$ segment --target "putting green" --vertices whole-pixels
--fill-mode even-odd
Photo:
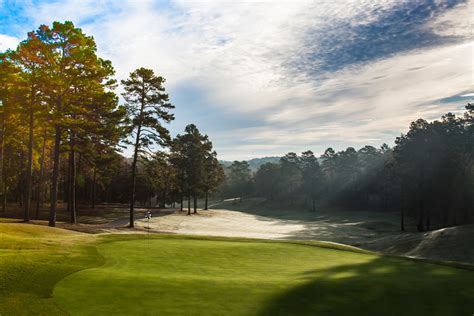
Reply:
[[[56,304],[73,315],[319,315],[471,315],[474,310],[474,271],[367,254],[286,243],[270,242],[228,241],[170,238],[164,237],[159,239],[104,242],[96,247],[105,259],[105,265],[81,271],[68,276],[55,285],[53,296]]]

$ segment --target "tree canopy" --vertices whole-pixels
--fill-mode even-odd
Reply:
[[[336,152],[333,148],[329,148],[317,159],[311,151],[305,151],[299,155],[291,152],[282,157],[279,163],[264,163],[253,175],[246,166],[246,162],[235,162],[226,169],[228,176],[222,188],[224,197],[231,198],[244,195],[262,196],[272,201],[289,205],[296,203],[315,211],[321,208],[339,208],[353,210],[399,211],[401,216],[401,230],[406,228],[405,216],[415,219],[417,230],[422,231],[464,223],[471,223],[474,216],[474,148],[473,127],[474,105],[468,104],[463,115],[459,116],[449,113],[432,122],[420,119],[411,124],[408,132],[395,139],[395,148],[390,148],[385,144],[378,148],[368,145],[357,150],[352,147]]]
[[[67,210],[68,218],[61,219],[76,223],[78,204],[89,204],[93,209],[97,203],[112,202],[128,202],[130,206],[130,227],[134,224],[134,205],[137,200],[145,204],[154,199],[162,207],[178,202],[182,202],[183,196],[205,197],[214,192],[222,180],[223,172],[209,138],[201,134],[195,125],[187,126],[184,135],[173,140],[165,125],[174,119],[173,107],[164,86],[166,80],[151,69],[141,67],[130,73],[129,77],[121,81],[123,89],[123,106],[114,90],[119,86],[114,77],[115,72],[111,62],[98,56],[96,44],[93,37],[85,34],[70,21],[41,26],[28,34],[16,49],[0,53],[0,194],[2,198],[2,213],[7,214],[9,202],[24,208],[23,219],[28,222],[32,216],[33,200],[36,204],[35,219],[42,217],[43,203],[49,199],[49,226],[55,226],[58,208]],[[123,156],[121,151],[129,145],[134,151],[131,160]],[[184,160],[185,165],[177,159],[178,151]],[[183,148],[178,148],[178,143],[182,143]]]

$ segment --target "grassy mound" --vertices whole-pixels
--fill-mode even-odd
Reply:
[[[90,242],[95,237],[87,235],[60,229],[40,226],[10,223],[0,223],[0,315],[58,315],[67,314],[56,305],[52,297],[54,285],[64,277],[77,271],[99,265],[103,262],[95,247]]]
[[[73,315],[127,315],[186,314],[209,315],[438,315],[467,315],[474,310],[474,273],[470,271],[400,259],[382,257],[375,255],[287,243],[272,242],[184,239],[163,237],[159,239],[118,241],[100,244],[98,248],[106,261],[103,266],[82,271],[69,276],[59,282],[54,291],[54,297],[58,304]]]
[[[383,251],[388,254],[402,254],[417,257],[431,258],[437,260],[446,260],[470,263],[474,265],[474,247],[471,246],[474,244],[474,224],[471,224],[440,229],[422,233],[393,235],[374,242],[368,247],[377,251]]]

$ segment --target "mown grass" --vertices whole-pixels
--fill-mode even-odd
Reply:
[[[58,315],[67,314],[57,305],[52,297],[53,289],[56,283],[66,276],[77,271],[102,264],[103,260],[96,248],[91,242],[95,237],[87,235],[60,229],[53,229],[41,226],[10,223],[0,223],[0,315]]]
[[[474,310],[474,271],[409,260],[386,257],[342,246],[319,243],[276,242],[241,239],[190,237],[171,235],[115,235],[95,236],[38,226],[19,224],[0,224],[0,276],[4,283],[0,297],[0,315],[55,315],[67,313],[74,315],[330,315],[470,315]]]
[[[474,275],[472,271],[396,258],[389,258],[371,254],[317,247],[305,244],[251,241],[247,240],[185,238],[178,236],[158,236],[157,239],[134,239],[109,242],[98,246],[99,252],[105,257],[106,263],[101,267],[85,270],[63,279],[55,288],[54,296],[59,304],[73,315],[100,315],[104,314],[123,315],[171,315],[359,315],[468,315],[474,308],[474,282]],[[127,238],[108,236],[109,241],[115,238]]]

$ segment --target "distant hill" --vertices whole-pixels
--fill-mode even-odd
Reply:
[[[272,157],[252,158],[254,159],[246,160],[248,163],[252,171],[257,171],[260,166],[266,163],[277,163],[279,162],[281,157],[273,156]],[[220,163],[223,165],[227,167],[231,165],[232,161],[221,160]]]

